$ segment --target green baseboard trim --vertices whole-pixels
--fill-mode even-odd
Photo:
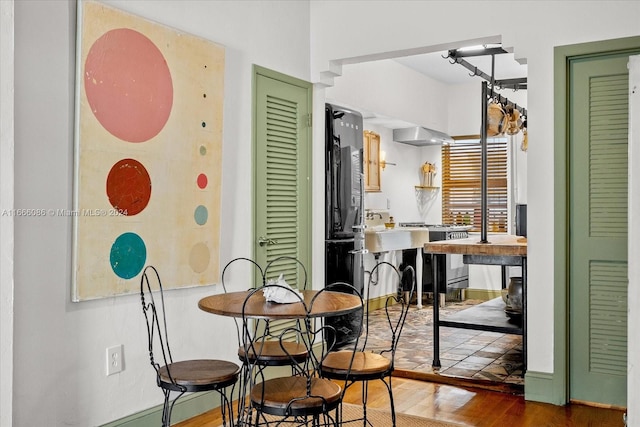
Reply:
[[[553,373],[547,373],[531,371],[527,371],[525,375],[525,400],[546,403],[563,406],[567,403],[565,400],[564,393],[560,393],[561,389],[556,382],[556,379]]]
[[[469,289],[465,289],[465,298],[468,299],[479,300],[484,301],[488,301],[501,296],[502,295],[501,290],[497,290],[479,289],[467,288]]]
[[[389,294],[389,295],[380,296],[369,299],[368,304],[368,310],[370,311],[374,311],[379,309],[384,308],[387,300],[393,294]]]
[[[220,406],[220,395],[214,391],[207,392],[191,393],[180,398],[176,403],[173,410],[171,419],[172,424],[180,422],[198,415]],[[106,424],[100,427],[156,427],[161,425],[162,413],[162,405],[159,405]],[[157,393],[161,393],[160,388]]]

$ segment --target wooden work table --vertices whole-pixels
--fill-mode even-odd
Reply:
[[[522,257],[527,255],[527,245],[526,238],[512,235],[494,234],[496,235],[489,235],[487,239],[490,243],[480,243],[480,236],[476,235],[463,239],[445,240],[430,242],[424,244],[424,249],[426,253],[441,254],[454,254],[471,255],[494,256],[513,256]]]
[[[527,243],[526,238],[514,235],[494,234],[487,237],[488,243],[480,243],[480,235],[474,235],[469,238],[429,242],[424,244],[424,253],[431,254],[434,267],[434,276],[437,275],[436,263],[438,262],[436,254],[458,254],[463,255],[463,263],[468,264],[499,265],[503,267],[509,266],[522,266],[522,301],[523,309],[520,321],[515,323],[504,313],[504,320],[496,316],[496,301],[490,301],[477,306],[466,315],[465,310],[458,313],[447,320],[440,320],[439,315],[440,296],[438,292],[434,292],[433,309],[434,314],[433,327],[434,358],[432,365],[434,369],[439,369],[441,365],[439,357],[439,327],[443,326],[518,334],[523,335],[523,350],[524,366],[523,375],[526,368],[527,349],[526,340],[527,308],[526,300],[527,290]],[[486,316],[483,316],[483,309],[487,309]],[[438,278],[434,277],[435,284]]]

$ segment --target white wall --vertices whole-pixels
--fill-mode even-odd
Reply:
[[[415,186],[420,184],[420,168],[425,161],[435,162],[440,165],[440,146],[416,147],[411,145],[398,143],[393,141],[392,130],[382,126],[369,124],[364,120],[364,129],[374,131],[380,135],[380,149],[386,153],[386,161],[394,164],[387,164],[386,168],[381,171],[381,192],[366,192],[365,197],[365,209],[388,211],[396,223],[405,222],[416,222],[439,223],[441,216],[441,199],[434,200],[427,209],[422,209],[416,197]],[[440,186],[440,179],[438,175],[435,185]]]
[[[448,128],[447,101],[447,85],[427,77],[393,60],[382,60],[369,62],[352,64],[342,67],[342,74],[332,87],[326,88],[326,98],[337,101],[359,108],[363,111],[368,111],[435,129],[444,131]]]
[[[146,351],[146,339],[139,299],[135,295],[78,303],[70,303],[71,251],[71,220],[59,217],[15,218],[15,342],[14,347],[13,426],[96,426],[162,403],[162,394],[155,384],[155,376]],[[251,256],[251,67],[254,63],[309,81],[309,6],[307,2],[272,1],[214,2],[186,1],[122,1],[108,2],[120,8],[226,46],[224,128],[224,160],[222,201],[221,264],[236,256]],[[72,208],[74,66],[75,52],[75,1],[19,1],[15,3],[15,206],[21,208]],[[235,329],[231,320],[204,313],[197,308],[197,301],[203,296],[221,291],[217,285],[198,289],[173,290],[167,293],[174,357],[217,357],[235,360]],[[116,344],[124,344],[125,372],[105,377],[105,348]],[[2,344],[3,358],[3,407],[4,397],[5,306],[3,302]],[[3,62],[3,106],[4,110],[5,27],[2,20]],[[238,277],[231,286],[237,289],[245,288],[248,278]],[[3,262],[3,299],[6,280]],[[3,126],[3,168],[5,138]],[[2,0],[3,15],[7,8]]]
[[[528,65],[528,85],[529,137],[527,193],[528,209],[528,263],[529,343],[528,368],[533,371],[553,373],[553,271],[554,251],[549,232],[554,227],[553,202],[554,187],[553,174],[539,172],[543,164],[551,171],[553,163],[553,101],[554,97],[553,70],[553,46],[638,35],[640,31],[640,2],[632,1],[510,2],[507,14],[514,19],[498,19],[505,14],[504,1],[487,1],[369,2],[365,8],[359,1],[342,1],[337,11],[335,1],[311,1],[312,53],[312,79],[325,79],[332,74],[339,74],[341,64],[396,56],[397,52],[438,51],[457,41],[501,38],[504,46],[513,47],[516,58],[526,58]]]
[[[14,39],[13,35],[14,23],[14,8],[13,1],[1,1],[0,6],[0,56],[2,60],[0,64],[0,212],[10,212],[13,207],[14,199],[14,113],[13,109],[14,91],[14,74],[13,69]],[[14,321],[13,317],[14,279],[13,265],[14,243],[14,221],[12,216],[0,215],[0,335],[1,339],[0,358],[0,376],[2,380],[0,384],[0,426],[12,426],[13,372],[13,329]]]

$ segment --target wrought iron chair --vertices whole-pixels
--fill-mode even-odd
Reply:
[[[225,277],[229,272],[232,266],[242,263],[247,263],[259,273],[260,281],[260,286],[264,285],[265,277],[264,271],[260,265],[252,259],[244,257],[240,257],[233,259],[226,264],[222,271],[221,278],[221,282],[224,292],[227,293],[228,291],[226,282]],[[237,334],[239,347],[238,348],[238,355],[241,361],[245,362],[244,348],[241,344],[241,334],[240,327],[238,323],[238,320],[234,318]],[[249,287],[253,289],[253,286]]]
[[[308,356],[308,351],[305,345],[294,340],[298,337],[293,336],[288,340],[280,340],[278,335],[284,327],[282,321],[276,322],[266,319],[255,319],[248,321],[243,321],[242,335],[236,320],[239,346],[238,351],[238,356],[243,365],[239,396],[239,407],[244,409],[245,405],[246,388],[249,382],[249,376],[253,368],[263,369],[269,366],[288,366],[304,362]],[[282,256],[271,261],[264,270],[259,264],[248,258],[241,257],[232,260],[225,265],[221,278],[223,289],[226,293],[225,276],[233,264],[248,263],[260,274],[262,282],[260,288],[267,283],[267,273],[270,268],[278,267],[282,272],[282,266],[278,265],[279,262],[293,261],[299,265],[303,272],[303,290],[306,286],[307,274],[304,265],[298,260],[292,257]],[[262,344],[257,353],[254,347],[243,345],[246,336],[256,336],[257,333],[262,337]],[[238,413],[238,420],[242,419],[246,415]]]
[[[268,283],[268,277],[269,273],[275,270],[275,273],[291,273],[291,264],[302,270],[302,284],[298,283],[297,276],[297,272],[293,276],[294,279],[292,283],[288,283],[293,287],[295,287],[300,290],[305,290],[307,287],[307,282],[308,278],[306,269],[303,263],[298,258],[285,255],[284,256],[280,256],[268,262],[264,269],[264,284]]]
[[[371,424],[367,417],[368,382],[372,380],[381,380],[385,385],[389,394],[392,424],[396,426],[396,420],[391,378],[394,368],[394,362],[396,350],[407,315],[411,299],[415,290],[416,279],[413,267],[407,266],[402,273],[393,265],[387,262],[380,262],[374,266],[369,277],[367,289],[364,333],[359,348],[357,341],[355,355],[352,359],[353,349],[341,350],[329,353],[322,363],[321,372],[323,377],[332,379],[345,381],[345,389],[357,382],[362,382],[363,425]],[[368,348],[369,314],[369,299],[372,282],[372,276],[384,265],[390,266],[397,275],[399,280],[399,286],[397,294],[388,296],[385,302],[385,313],[390,330],[390,340],[389,345],[382,348]],[[403,283],[409,282],[411,289],[408,293],[401,291]],[[396,305],[400,304],[400,310]]]
[[[303,304],[307,314],[303,322],[283,330],[279,339],[282,349],[286,352],[285,344],[290,340],[292,335],[307,348],[308,356],[303,362],[294,354],[289,354],[294,370],[293,375],[269,379],[265,378],[263,371],[257,370],[251,381],[250,403],[255,413],[255,418],[251,415],[249,425],[269,424],[267,414],[276,418],[275,425],[287,421],[293,421],[299,425],[327,426],[331,425],[336,426],[342,425],[341,420],[340,404],[344,395],[344,389],[337,383],[321,377],[319,369],[324,358],[335,346],[335,330],[330,326],[325,326],[320,318],[315,318],[310,315],[316,301],[322,293],[332,291],[335,286],[329,285],[318,292],[307,307],[300,296],[296,304]],[[257,336],[248,341],[254,352],[259,353],[264,343],[262,336]],[[360,295],[352,286],[355,295],[360,296],[360,310],[361,314],[364,304]],[[278,285],[266,285],[265,288],[278,287]],[[315,321],[319,320],[319,327]]]
[[[295,355],[294,363],[298,363],[308,356],[308,352],[304,345],[293,340],[280,343],[277,335],[282,328],[282,321],[278,322],[274,322],[265,318],[261,325],[255,324],[253,329],[255,330],[262,327],[265,338],[259,357],[249,349],[244,348],[241,344],[238,351],[238,356],[243,363],[258,364],[265,366],[287,366],[292,364],[291,355]],[[278,273],[286,271],[286,265],[292,262],[298,265],[301,269],[303,273],[303,280],[301,288],[296,280],[292,285],[302,290],[306,289],[307,283],[307,274],[306,269],[302,263],[298,259],[288,256],[281,256],[269,262],[264,269],[262,273],[262,285],[269,283],[267,276],[272,269],[276,268]],[[260,267],[254,262],[257,268],[261,268]]]
[[[164,396],[162,419],[162,426],[170,426],[172,410],[177,400],[186,392],[217,391],[221,398],[221,409],[223,420],[223,425],[227,427],[227,414],[229,421],[233,420],[233,409],[226,392],[228,387],[236,384],[239,376],[240,367],[236,364],[225,360],[205,359],[174,361],[169,344],[163,290],[159,274],[156,268],[148,265],[144,270],[141,279],[140,290],[143,313],[146,321],[148,336],[148,349],[151,363],[156,373],[157,385],[162,389]],[[177,396],[171,401],[171,392],[176,392]]]

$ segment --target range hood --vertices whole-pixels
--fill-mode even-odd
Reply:
[[[452,137],[442,132],[418,126],[393,130],[393,140],[397,142],[404,143],[416,146],[436,145],[449,144],[453,143],[454,141]]]

